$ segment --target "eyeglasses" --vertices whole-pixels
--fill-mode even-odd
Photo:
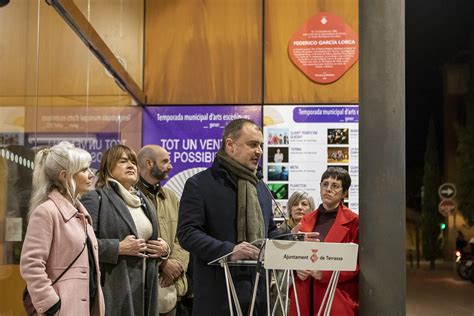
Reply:
[[[321,182],[320,184],[320,188],[326,190],[331,191],[336,193],[343,189],[342,188],[340,185],[334,183],[326,182]]]

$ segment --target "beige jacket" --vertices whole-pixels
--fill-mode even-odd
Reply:
[[[178,297],[184,296],[188,288],[187,280],[185,274],[186,273],[189,261],[189,253],[181,247],[176,236],[179,206],[179,202],[175,194],[169,189],[161,187],[156,196],[149,192],[143,184],[140,182],[136,185],[140,190],[154,205],[157,211],[157,216],[159,224],[159,236],[169,244],[171,251],[170,255],[168,259],[174,259],[180,262],[184,270],[183,274],[175,280],[175,284]]]

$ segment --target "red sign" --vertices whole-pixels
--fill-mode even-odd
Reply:
[[[452,215],[455,211],[457,206],[455,201],[451,200],[442,200],[439,204],[439,211],[442,215],[446,217]]]
[[[291,37],[288,47],[290,59],[310,80],[320,83],[331,83],[339,79],[358,59],[358,35],[339,17],[331,13],[325,12],[321,12],[312,17]]]

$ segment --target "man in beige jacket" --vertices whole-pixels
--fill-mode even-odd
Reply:
[[[189,258],[189,253],[180,246],[176,235],[179,205],[179,202],[175,194],[170,190],[160,186],[160,182],[168,177],[169,172],[172,170],[169,153],[163,148],[157,145],[146,145],[138,152],[138,163],[140,176],[140,180],[137,185],[138,189],[154,204],[157,211],[157,216],[159,224],[159,236],[167,242],[170,246],[171,250],[169,258],[161,263],[160,268],[160,287],[168,287],[173,284],[176,288],[178,299],[186,294],[188,286],[185,274],[188,266]],[[163,315],[172,316],[176,315],[176,307],[171,312],[160,314]],[[159,307],[162,312],[162,306]]]

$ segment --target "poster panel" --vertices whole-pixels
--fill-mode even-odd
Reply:
[[[51,146],[62,141],[68,141],[72,143],[77,147],[83,148],[91,154],[92,158],[91,168],[98,169],[103,152],[113,145],[122,144],[126,145],[137,151],[140,147],[139,139],[138,135],[141,131],[142,109],[137,107],[60,107],[51,108],[40,107],[35,115],[25,117],[27,125],[37,126],[37,131],[32,130],[25,133],[25,147],[33,149],[37,149],[42,147]],[[35,121],[39,123],[35,125]]]
[[[173,191],[180,197],[186,181],[189,177],[210,166],[222,142],[221,138],[223,130],[229,121],[239,118],[251,119],[260,125],[262,120],[261,106],[227,106],[154,106],[145,108],[143,115],[143,145],[154,144],[164,147],[169,153],[173,169],[168,180],[163,182],[165,186]]]
[[[87,136],[83,134],[69,133],[40,133],[36,134],[26,134],[26,138],[27,142],[26,147],[34,149],[38,149],[52,146],[62,141],[67,141],[73,144],[77,147],[81,148],[89,152],[92,158],[91,167],[94,171],[99,169],[101,158],[104,152],[110,147],[119,144],[127,145],[127,139],[122,139],[119,133],[88,133]]]
[[[0,108],[0,147],[3,147],[11,145],[24,145],[25,119],[25,108],[18,106],[4,106]]]
[[[358,138],[359,134],[358,123],[358,105],[313,105],[309,106],[264,106],[264,152],[268,153],[263,162],[263,168],[264,178],[273,194],[281,211],[288,217],[286,202],[294,191],[305,191],[313,197],[317,205],[321,203],[319,187],[321,174],[330,166],[341,167],[349,171],[352,181],[347,200],[343,201],[354,211],[358,214],[358,166],[359,159]],[[275,206],[275,217],[282,217]]]

